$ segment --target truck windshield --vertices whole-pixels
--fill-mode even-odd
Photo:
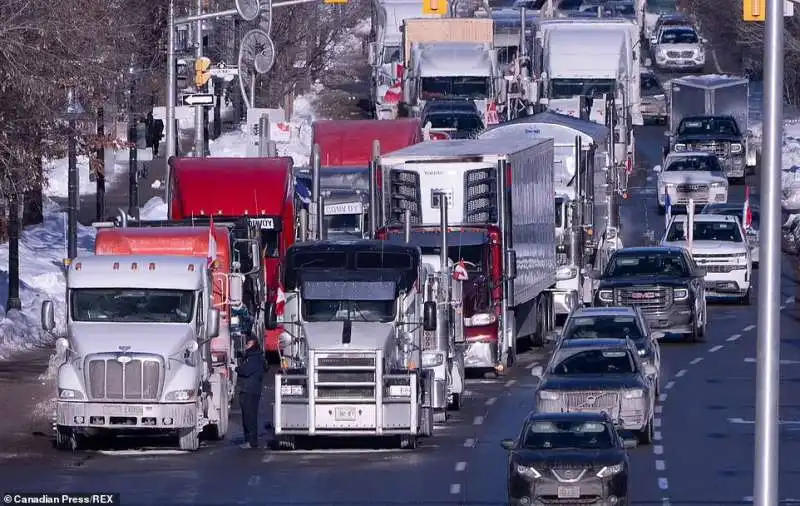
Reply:
[[[187,290],[140,289],[122,288],[114,289],[71,289],[70,294],[71,317],[74,321],[87,322],[114,322],[137,323],[153,322],[162,323],[190,323],[194,314],[195,292]]]
[[[308,322],[343,321],[347,320],[363,322],[390,322],[394,320],[396,306],[394,300],[359,301],[343,300],[304,300],[302,308],[303,319]]]
[[[682,157],[670,162],[666,169],[666,172],[699,171],[722,172],[722,169],[716,157],[714,156],[694,156],[690,157]]]
[[[551,98],[558,99],[572,98],[578,96],[587,96],[593,98],[602,98],[604,94],[614,96],[616,91],[616,81],[612,79],[551,79]]]
[[[740,232],[738,223],[724,221],[716,222],[705,222],[695,221],[693,228],[693,240],[708,241],[716,241],[740,243],[744,241]],[[669,242],[687,240],[685,235],[685,222],[673,221],[666,239]]]
[[[431,128],[440,129],[453,129],[457,131],[464,132],[477,133],[484,128],[480,118],[477,114],[466,114],[451,112],[449,113],[436,113],[427,115],[424,119],[424,124],[431,123]]]
[[[647,11],[653,13],[666,14],[673,13],[677,11],[677,0],[647,0],[646,5]]]
[[[689,270],[681,254],[675,253],[658,252],[660,253],[618,253],[610,260],[605,276],[612,277],[664,276],[683,277],[688,276]]]
[[[473,245],[465,246],[448,246],[448,258],[456,264],[463,259],[464,265],[468,272],[482,273],[485,272],[484,265],[484,245]],[[441,251],[441,247],[423,247],[421,250],[423,255],[440,255]]]
[[[736,123],[732,118],[707,117],[701,118],[685,119],[681,121],[678,130],[678,135],[710,135],[714,134],[731,135],[738,135],[739,133]]]
[[[423,77],[421,80],[421,98],[426,100],[435,98],[452,97],[459,97],[475,99],[483,99],[491,96],[491,82],[490,78],[483,76],[455,76],[451,77]]]
[[[342,214],[340,215],[325,216],[325,225],[328,232],[335,232],[356,233],[360,238],[361,230],[361,214]]]
[[[558,449],[608,449],[613,448],[615,443],[612,434],[614,429],[601,422],[565,421],[537,421],[532,423],[526,428],[522,447],[526,449],[537,450],[545,449],[549,450]]]
[[[630,374],[636,372],[635,362],[627,349],[591,349],[578,351],[572,350],[565,350],[559,353],[554,362],[553,374],[561,376],[572,375],[570,376],[587,374],[591,375],[606,374]]]
[[[385,46],[383,50],[382,63],[386,64],[399,62],[402,60],[401,55],[401,48],[398,46]]]
[[[660,41],[661,44],[697,44],[699,41],[696,32],[691,29],[668,29],[662,33]]]

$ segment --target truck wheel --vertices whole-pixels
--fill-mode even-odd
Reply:
[[[183,428],[179,430],[179,446],[180,450],[189,451],[197,451],[199,448],[199,431],[196,426],[191,428]]]
[[[425,437],[429,437],[433,435],[434,427],[432,408],[428,407],[420,407],[421,413],[420,434]]]
[[[68,427],[58,425],[56,429],[54,444],[57,450],[62,451],[70,451],[77,452],[80,446],[79,435]]]
[[[751,290],[749,287],[747,291],[745,294],[738,298],[737,302],[740,306],[741,305],[749,306],[751,301],[751,296],[750,298]]]
[[[455,393],[453,394],[452,395],[452,402],[449,403],[447,409],[453,411],[458,411],[461,409],[462,405],[462,401],[461,394]]]
[[[416,449],[417,445],[417,437],[414,435],[406,435],[400,437],[400,448],[403,449],[412,450]]]
[[[648,445],[653,442],[654,430],[654,426],[652,416],[646,426],[642,430],[637,432],[637,437],[639,444],[644,445]]]
[[[704,333],[702,327],[698,325],[698,318],[696,312],[693,316],[692,321],[691,341],[694,342],[701,342],[705,340]]]

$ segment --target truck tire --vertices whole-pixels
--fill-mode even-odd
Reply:
[[[56,428],[54,443],[55,448],[60,451],[69,451],[76,452],[79,450],[80,444],[79,435],[74,432],[71,428],[59,425]]]
[[[705,331],[704,326],[698,326],[697,321],[699,316],[695,313],[692,318],[692,330],[690,335],[692,342],[701,342],[705,341]]]
[[[747,292],[743,295],[738,298],[737,301],[738,304],[741,305],[749,306],[751,301],[751,288],[748,288]]]
[[[638,441],[640,445],[647,445],[652,444],[654,436],[654,424],[652,416],[646,426],[642,430],[637,432],[636,436]]]
[[[400,437],[400,443],[399,445],[401,449],[412,450],[416,449],[417,445],[417,439],[416,435],[405,435]]]
[[[459,411],[462,406],[462,399],[461,394],[455,393],[452,396],[452,401],[448,405],[448,410],[455,411]]]
[[[220,441],[225,438],[229,425],[229,416],[230,406],[227,401],[223,400],[219,416],[219,422],[208,426],[208,438],[215,441]]]
[[[179,449],[185,451],[197,451],[199,448],[199,438],[200,432],[196,426],[195,427],[179,429]]]

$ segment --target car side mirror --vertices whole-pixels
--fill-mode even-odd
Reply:
[[[630,438],[632,439],[623,439],[623,448],[628,449],[632,449],[637,447],[639,442],[635,439]]]
[[[646,376],[651,377],[656,375],[657,371],[654,365],[650,364],[651,363],[646,363],[644,366],[644,371]]]
[[[661,165],[657,165],[653,167],[653,171],[654,173],[658,173],[662,172],[662,167]]]
[[[273,302],[266,305],[265,310],[265,326],[267,330],[273,330],[277,328],[277,308],[276,303]]]
[[[501,447],[508,451],[509,451],[513,450],[516,444],[514,440],[512,439],[504,439],[502,440],[501,441]]]
[[[544,373],[544,368],[541,366],[535,366],[531,368],[531,376],[535,378],[541,379],[543,377]]]
[[[559,332],[557,331],[551,331],[547,333],[545,337],[547,341],[556,342],[559,338]]]
[[[699,267],[694,269],[694,276],[697,277],[705,277],[707,273],[707,269]]]
[[[428,331],[435,331],[437,327],[437,307],[436,302],[432,301],[428,301],[424,303],[423,310],[423,330]]]
[[[220,314],[219,310],[215,308],[208,309],[206,324],[206,338],[211,339],[219,336],[220,330]]]
[[[231,274],[229,277],[229,299],[231,306],[240,306],[243,301],[243,294],[244,276],[240,274]]]
[[[517,273],[517,259],[515,250],[508,250],[506,253],[505,263],[506,263],[505,267],[507,278],[511,280],[516,279]]]
[[[52,300],[46,300],[42,302],[41,311],[41,324],[44,331],[49,332],[53,330],[55,326],[54,310],[54,306]]]
[[[656,332],[652,332],[651,335],[651,339],[655,340],[659,340],[664,338],[667,335],[663,332],[658,331]]]

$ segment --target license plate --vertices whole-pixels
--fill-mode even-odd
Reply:
[[[336,421],[356,421],[356,409],[352,407],[337,407],[335,410],[335,417]]]
[[[123,413],[126,415],[142,415],[143,413],[143,407],[141,406],[124,406],[123,409]]]
[[[558,499],[576,499],[580,498],[580,487],[575,486],[573,487],[558,487]]]

